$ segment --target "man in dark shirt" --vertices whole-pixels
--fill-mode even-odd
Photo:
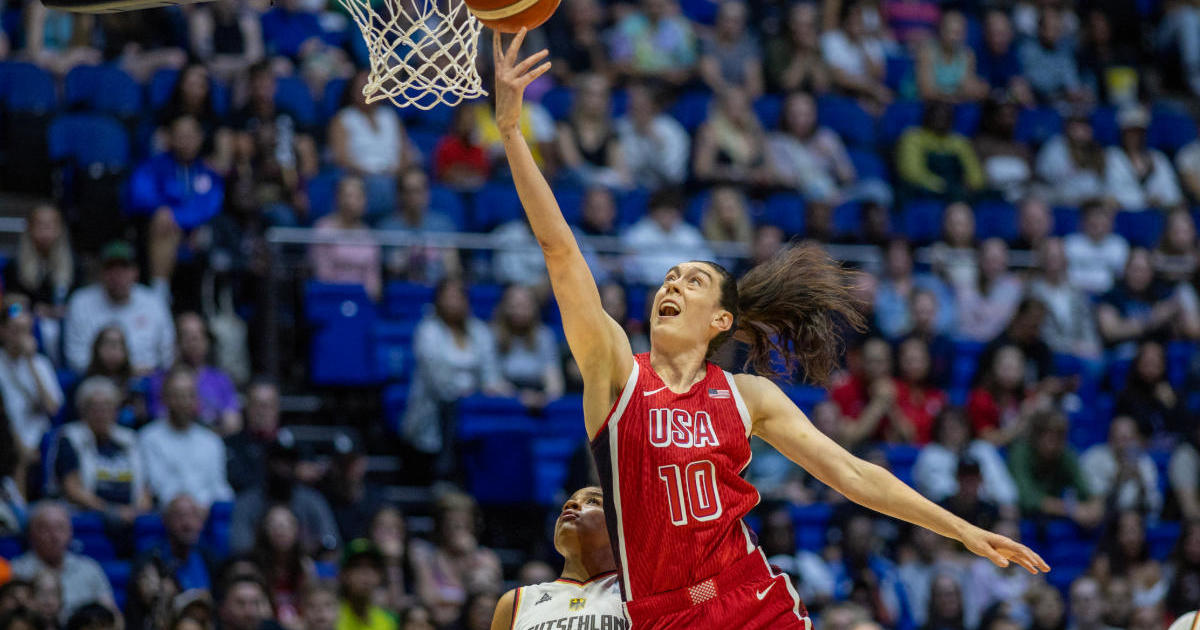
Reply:
[[[264,483],[266,475],[266,454],[268,446],[274,440],[280,424],[280,397],[278,388],[273,382],[258,380],[251,383],[246,390],[245,426],[243,430],[226,438],[227,478],[234,491],[239,494],[249,489],[259,487]]]
[[[979,462],[970,456],[964,456],[959,459],[956,476],[958,484],[957,492],[943,500],[939,505],[954,514],[981,527],[992,529],[999,516],[999,509],[995,504],[982,498],[980,492],[983,480]]]
[[[1025,375],[1035,381],[1040,382],[1054,375],[1054,362],[1052,349],[1041,339],[1041,325],[1046,315],[1045,304],[1035,299],[1026,297],[1022,300],[1010,324],[1002,333],[987,344],[979,358],[978,366],[988,366],[992,364],[995,353],[1001,348],[1007,345],[1014,345],[1021,349],[1026,359]],[[977,372],[977,378],[983,375],[982,369]]]
[[[181,494],[171,500],[163,511],[163,522],[167,536],[165,540],[144,552],[135,564],[133,575],[140,575],[142,567],[148,563],[157,562],[167,574],[173,576],[182,590],[201,589],[212,590],[216,564],[213,554],[199,545],[206,517],[203,509],[189,495]]]

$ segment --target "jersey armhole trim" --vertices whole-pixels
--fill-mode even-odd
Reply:
[[[753,427],[751,418],[747,407],[735,382],[734,375],[727,371],[723,371],[734,400],[735,404],[744,426],[747,439],[751,436]]]
[[[515,630],[518,617],[519,607],[521,599],[521,595],[524,587],[519,587],[515,589],[513,605],[512,616],[510,622],[510,626],[509,630]]]
[[[625,384],[622,389],[620,394],[609,413],[604,422],[594,435],[589,436],[589,444],[593,443],[603,434],[614,417],[618,417],[624,413],[637,382],[640,370],[640,367],[636,357],[634,357],[632,368]]]

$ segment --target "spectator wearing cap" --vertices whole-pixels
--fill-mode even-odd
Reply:
[[[53,473],[52,485],[64,496],[81,509],[104,512],[112,523],[127,527],[132,525],[135,518],[151,509],[151,498],[135,432],[117,424],[117,414],[122,393],[113,382],[106,378],[97,376],[86,379],[76,390],[76,404],[80,411],[81,420],[64,425],[49,456]]]
[[[993,518],[996,509],[1002,507],[1011,512],[1017,501],[1016,487],[1003,459],[994,445],[973,435],[972,428],[961,408],[950,407],[943,410],[934,420],[932,441],[921,449],[913,468],[915,487],[925,496],[935,502],[941,503],[953,512],[975,512],[980,504],[990,505]]]
[[[231,516],[230,547],[235,553],[252,550],[255,545],[255,534],[258,524],[272,504],[281,503],[289,506],[298,520],[301,545],[306,554],[312,555],[340,547],[341,542],[336,521],[328,504],[323,496],[297,479],[297,469],[300,462],[300,455],[295,439],[290,430],[284,429],[278,433],[266,456],[267,468],[265,483],[238,496]]]
[[[397,630],[397,620],[382,608],[372,603],[376,591],[383,583],[383,574],[384,566],[383,557],[373,543],[365,539],[356,539],[348,543],[345,551],[340,573],[342,595],[336,628],[338,630]]]
[[[1101,198],[1107,193],[1105,181],[1106,163],[1105,148],[1096,141],[1088,110],[1081,107],[1073,107],[1069,112],[1064,123],[1063,132],[1053,136],[1044,144],[1037,154],[1035,170],[1039,179],[1046,184],[1047,192],[1052,202],[1072,206],[1077,206],[1088,200]]]
[[[954,479],[957,487],[955,493],[938,502],[940,506],[963,519],[990,529],[1000,517],[1001,507],[995,502],[982,496],[981,492],[984,482],[981,463],[972,455],[965,455],[959,459],[954,475]],[[1005,506],[1005,511],[1014,514],[1013,504]],[[1004,463],[997,456],[996,460],[1002,468]]]
[[[163,381],[163,394],[167,416],[155,421],[142,428],[139,433],[139,448],[145,466],[150,487],[159,504],[166,504],[179,494],[190,494],[205,510],[214,502],[232,500],[233,494],[226,477],[226,460],[224,444],[212,430],[199,423],[196,413],[197,401],[195,373],[185,367],[176,367],[169,372]]]
[[[366,537],[373,517],[385,503],[381,488],[367,480],[368,457],[360,442],[348,433],[338,433],[333,440],[334,460],[321,487],[322,493],[328,500],[340,533],[344,540]]]
[[[174,329],[163,293],[136,283],[138,271],[134,261],[134,250],[128,242],[116,241],[105,246],[100,256],[102,268],[99,283],[83,287],[73,294],[67,306],[64,352],[68,367],[80,374],[87,370],[94,338],[103,329],[112,324],[120,326],[125,335],[133,368],[136,373],[143,374],[168,367],[173,363],[175,342]]]
[[[188,494],[179,494],[163,507],[162,519],[167,538],[143,552],[136,561],[134,575],[140,575],[144,567],[153,562],[165,576],[175,580],[181,590],[201,589],[210,590],[214,587],[216,579],[216,559],[212,552],[199,544],[205,521],[205,510]]]
[[[1113,232],[1114,212],[1108,204],[1099,200],[1092,200],[1084,203],[1081,208],[1081,231],[1067,235],[1064,239],[1064,247],[1068,262],[1068,277],[1070,284],[1092,295],[1104,294],[1113,287],[1114,282],[1124,271],[1129,253],[1129,245],[1125,238]]]
[[[30,454],[36,453],[44,433],[50,428],[51,419],[58,413],[65,399],[52,364],[46,356],[38,352],[32,313],[20,302],[12,302],[0,314],[0,323],[3,327],[3,338],[0,347],[0,394],[8,420],[17,439]]]
[[[95,560],[68,551],[73,535],[69,511],[64,504],[53,501],[43,501],[32,508],[29,530],[30,550],[14,559],[11,566],[13,575],[21,579],[32,580],[44,572],[51,576],[61,590],[61,621],[86,603],[99,602],[113,605],[114,600],[111,586],[100,566]]]
[[[266,453],[280,426],[280,396],[278,387],[275,383],[265,380],[255,380],[245,389],[245,424],[240,431],[224,439],[227,456],[227,478],[234,492],[240,494],[249,489],[261,486],[266,478]]]
[[[1115,200],[1121,209],[1137,211],[1149,208],[1168,209],[1185,202],[1170,160],[1161,152],[1146,145],[1146,131],[1150,122],[1150,115],[1142,105],[1124,107],[1118,114],[1118,123],[1120,130],[1120,145],[1107,149],[1105,157],[1105,175],[1107,195]]]
[[[195,312],[184,312],[176,317],[177,360],[183,365],[195,371],[196,379],[199,421],[223,435],[230,435],[239,430],[242,424],[242,412],[236,389],[228,373],[212,364],[210,351],[211,347],[209,327],[204,318]],[[149,390],[150,395],[149,412],[152,417],[159,417],[165,412],[161,392],[164,374],[160,373],[151,379]]]

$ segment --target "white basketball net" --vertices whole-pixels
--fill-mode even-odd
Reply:
[[[369,77],[363,91],[368,103],[387,99],[399,107],[414,106],[426,110],[443,103],[449,106],[486,95],[476,65],[479,37],[482,25],[469,11],[461,0],[339,0],[357,23],[366,43],[370,59]]]

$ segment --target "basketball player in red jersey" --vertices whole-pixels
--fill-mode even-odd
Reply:
[[[1001,567],[1013,561],[1033,573],[1050,569],[1040,557],[1025,546],[975,526],[936,506],[880,467],[854,457],[816,429],[779,387],[765,377],[728,373],[706,360],[713,350],[733,336],[748,345],[750,361],[760,373],[771,373],[773,350],[791,367],[800,367],[811,380],[825,381],[838,362],[837,317],[859,326],[864,323],[849,289],[854,279],[815,246],[792,247],[750,271],[738,282],[717,263],[683,262],[670,269],[654,298],[650,321],[651,352],[633,357],[625,331],[605,314],[594,279],[544,177],[539,172],[518,127],[525,86],[549,69],[544,50],[518,62],[522,31],[503,52],[496,37],[496,117],[519,196],[545,259],[567,340],[584,379],[584,418],[604,490],[605,510],[627,610],[633,629],[809,629],[807,614],[786,576],[774,573],[742,519],[759,500],[757,491],[740,476],[750,459],[749,436],[757,435],[807,471],[856,503],[948,536]]]

